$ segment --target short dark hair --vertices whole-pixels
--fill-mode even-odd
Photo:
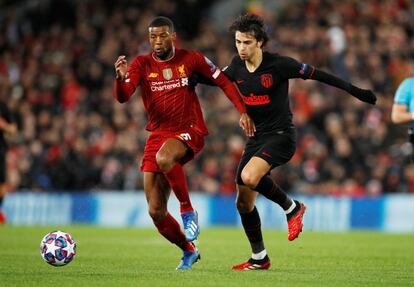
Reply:
[[[158,16],[151,21],[148,26],[149,28],[151,27],[155,27],[168,26],[171,32],[174,32],[174,25],[172,21],[168,18],[163,16]]]
[[[245,14],[239,16],[231,25],[229,28],[230,32],[234,33],[237,31],[244,33],[250,33],[254,36],[257,41],[263,41],[262,48],[268,42],[269,38],[266,32],[264,23],[262,19],[258,16],[254,14]]]

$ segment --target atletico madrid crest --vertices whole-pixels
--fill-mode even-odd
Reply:
[[[263,87],[268,88],[273,85],[273,79],[271,74],[265,74],[261,75],[261,83]]]
[[[168,69],[163,69],[163,76],[166,80],[170,80],[172,78],[173,74],[172,70],[170,69],[172,68],[166,68]]]

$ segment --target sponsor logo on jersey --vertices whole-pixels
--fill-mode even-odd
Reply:
[[[179,73],[179,77],[183,78],[187,77],[185,70],[185,66],[183,65],[182,65],[177,68],[177,69]]]
[[[205,56],[204,57],[204,58],[206,62],[210,67],[210,71],[213,73],[217,68],[212,61]]]
[[[261,83],[263,87],[268,88],[273,85],[273,79],[271,74],[264,74],[260,76],[261,80]]]
[[[152,72],[148,75],[148,78],[154,78],[158,77],[158,73]]]
[[[156,91],[164,91],[187,86],[189,85],[189,79],[187,78],[180,78],[178,79],[171,80],[165,81],[156,81],[150,82],[150,85],[151,91],[155,92]]]
[[[166,68],[168,69],[163,69],[163,75],[164,79],[169,80],[173,77],[173,73],[171,69],[172,68]]]
[[[249,96],[246,96],[242,95],[243,101],[244,101],[246,105],[265,105],[270,103],[270,99],[268,95],[255,95],[251,93]]]

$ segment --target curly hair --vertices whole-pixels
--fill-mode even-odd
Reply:
[[[257,41],[263,41],[262,48],[268,42],[269,38],[265,30],[265,26],[262,18],[254,14],[245,14],[239,16],[231,25],[229,28],[230,32],[234,33],[237,31],[244,33],[250,33],[254,36]]]
[[[148,26],[149,28],[151,27],[155,27],[168,26],[170,31],[173,32],[174,32],[174,25],[172,21],[168,18],[163,16],[158,16],[151,21]]]

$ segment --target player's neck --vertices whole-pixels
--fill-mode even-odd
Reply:
[[[171,60],[175,55],[175,47],[173,46],[170,52],[166,57],[162,59],[156,56],[155,52],[152,53],[152,55],[153,59],[159,62],[165,62]]]
[[[263,53],[261,49],[260,48],[257,52],[252,55],[252,57],[246,60],[245,63],[247,70],[252,73],[253,72],[259,67],[262,62],[263,58]]]

